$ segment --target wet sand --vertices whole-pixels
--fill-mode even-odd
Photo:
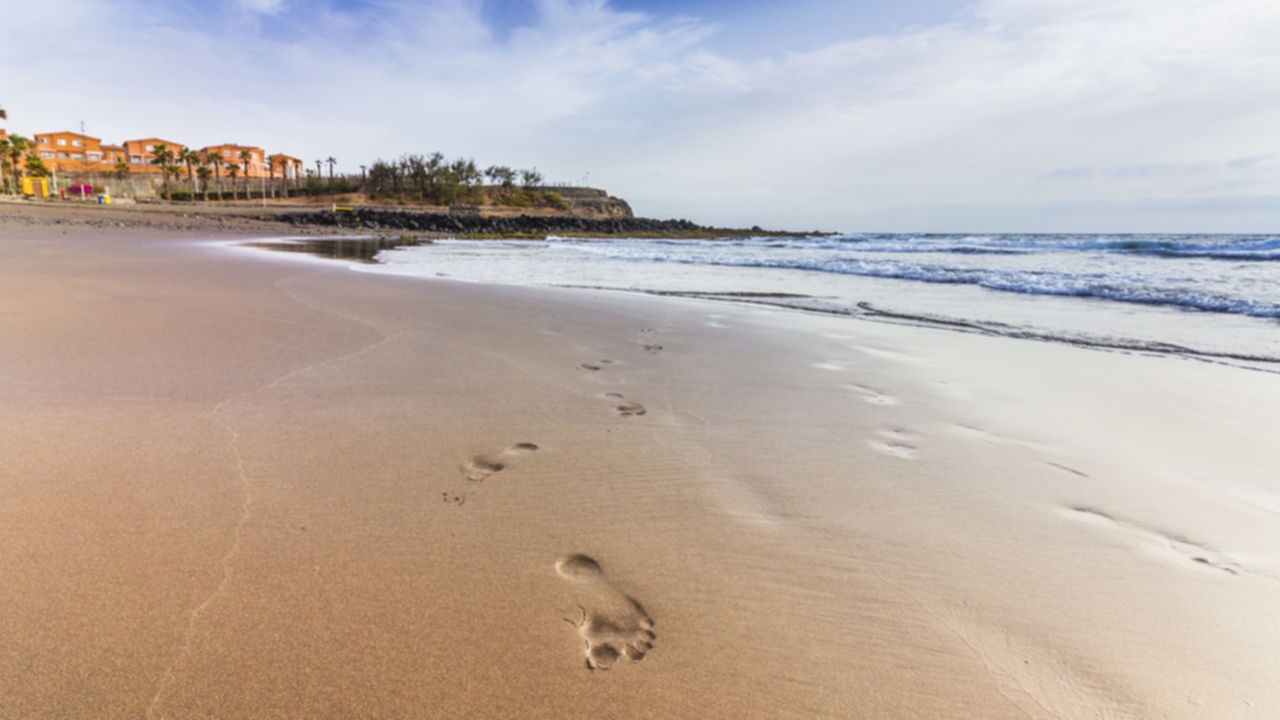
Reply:
[[[1280,715],[1280,621],[1278,376],[1218,365],[682,299],[415,280],[350,272],[340,264],[203,244],[208,228],[176,232],[0,223],[0,676],[0,717],[1269,718]]]

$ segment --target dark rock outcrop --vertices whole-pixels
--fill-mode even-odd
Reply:
[[[330,227],[357,230],[389,230],[434,233],[452,233],[472,235],[537,235],[574,234],[609,235],[633,234],[650,235],[693,235],[714,231],[685,220],[660,220],[630,217],[579,217],[564,215],[544,216],[522,215],[510,217],[484,216],[474,212],[430,213],[360,207],[352,211],[328,211],[285,213],[271,217],[276,220],[302,226]]]

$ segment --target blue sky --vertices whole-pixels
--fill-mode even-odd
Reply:
[[[9,131],[26,134],[79,127],[111,141],[156,135],[194,146],[225,142],[252,143],[312,160],[332,156],[349,172],[380,157],[431,151],[542,170],[552,182],[590,182],[630,201],[638,213],[718,224],[855,231],[1270,231],[1280,229],[1280,25],[1280,3],[1268,0],[908,0],[900,2],[594,0],[42,0],[0,0],[0,16],[24,20],[0,24],[0,103],[10,112]]]

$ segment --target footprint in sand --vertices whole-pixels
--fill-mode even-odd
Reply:
[[[582,363],[576,366],[576,369],[586,372],[596,372],[602,369],[603,366],[613,364],[614,361],[607,359],[603,359],[598,361]]]
[[[643,405],[637,402],[629,401],[622,395],[618,393],[607,393],[603,396],[608,400],[620,402],[615,407],[615,411],[620,415],[624,417],[645,415],[647,411]]]
[[[854,392],[866,402],[878,405],[893,405],[898,403],[897,398],[864,386],[853,384],[844,386],[848,389]]]
[[[918,453],[918,448],[908,443],[911,436],[907,431],[900,429],[894,430],[881,430],[878,434],[883,437],[883,441],[869,440],[868,444],[874,449],[885,454],[902,459],[914,459]]]
[[[512,445],[500,452],[475,456],[462,464],[461,471],[471,481],[479,482],[506,468],[511,461],[521,455],[538,450],[538,445],[525,442]]]
[[[566,620],[576,627],[584,641],[587,668],[606,670],[622,657],[635,661],[642,660],[651,649],[656,636],[653,631],[654,623],[638,602],[618,590],[608,581],[602,568],[594,559],[575,553],[556,561],[556,570],[562,577],[583,587],[582,618],[578,621]]]
[[[1247,572],[1270,577],[1268,573],[1241,564],[1233,557],[1183,535],[1133,522],[1092,507],[1076,506],[1064,510],[1068,517],[1107,529],[1138,544],[1153,555],[1189,567],[1212,569],[1232,575],[1239,575]]]

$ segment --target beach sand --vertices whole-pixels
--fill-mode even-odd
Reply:
[[[0,717],[1041,718],[1272,718],[1280,716],[1280,481],[1277,476],[1280,376],[1227,366],[677,298],[429,281],[352,272],[341,264],[208,244],[209,227],[179,231],[0,223],[0,698]]]

